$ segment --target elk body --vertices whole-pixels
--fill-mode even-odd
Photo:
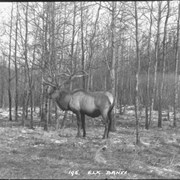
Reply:
[[[77,137],[81,136],[80,135],[80,128],[82,124],[83,133],[83,137],[87,136],[86,135],[85,124],[85,115],[92,117],[97,117],[101,115],[104,123],[105,127],[103,138],[108,138],[111,122],[111,112],[114,106],[114,100],[113,95],[109,92],[100,92],[102,91],[94,92],[88,92],[84,90],[77,90],[70,92],[69,92],[55,88],[51,87],[48,92],[48,96],[56,101],[57,105],[63,110],[69,111],[67,110],[69,110],[76,114],[77,118],[77,128],[78,126]]]

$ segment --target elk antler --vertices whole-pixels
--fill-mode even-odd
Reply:
[[[56,85],[51,82],[44,80],[44,77],[43,79],[43,83],[44,85],[48,85],[52,87],[56,87]]]
[[[52,87],[60,88],[61,87],[67,83],[68,83],[74,79],[74,78],[78,78],[84,76],[88,76],[88,73],[84,71],[80,70],[82,71],[76,71],[72,73],[71,72],[67,67],[66,72],[64,72],[57,74],[56,75],[52,73],[52,70],[50,74],[49,72],[49,77],[48,76],[46,81],[43,77],[43,83],[44,85],[48,85]],[[61,78],[62,76],[66,76],[66,80],[65,80],[61,83],[59,84],[61,85],[58,84],[57,79],[59,77]],[[49,82],[48,77],[50,80]]]
[[[88,76],[88,73],[84,71],[81,71],[75,72],[71,74],[70,75],[70,70],[68,75],[67,73],[66,76],[68,76],[68,79],[62,82],[60,86],[61,88],[64,84],[68,83],[74,79],[74,78],[78,78],[84,76]],[[80,73],[80,74],[79,75],[79,73]],[[82,74],[81,75],[81,73],[82,73]]]

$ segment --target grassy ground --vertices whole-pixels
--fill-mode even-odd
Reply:
[[[179,128],[172,128],[172,122],[164,121],[163,124],[163,128],[159,129],[157,127],[157,122],[155,116],[150,130],[144,130],[144,119],[141,120],[140,126],[141,146],[135,146],[135,120],[133,114],[122,115],[124,116],[116,116],[116,122],[117,131],[109,134],[110,138],[107,140],[103,140],[102,137],[104,131],[104,127],[98,119],[93,122],[90,119],[86,121],[87,138],[76,138],[77,129],[75,125],[76,121],[75,120],[73,125],[71,120],[67,120],[64,129],[56,131],[52,128],[46,133],[41,127],[37,127],[33,130],[20,126],[15,122],[8,122],[6,117],[0,119],[0,178],[30,178],[53,179],[51,178],[66,179],[87,179],[97,179],[102,178],[124,179],[131,178],[135,179],[162,178],[180,178],[180,132]]]

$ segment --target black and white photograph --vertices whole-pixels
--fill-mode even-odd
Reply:
[[[175,179],[180,178],[180,0],[174,1],[44,1],[0,2],[0,179]]]

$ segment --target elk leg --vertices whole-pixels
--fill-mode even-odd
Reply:
[[[87,136],[86,135],[85,124],[85,116],[82,112],[81,115],[81,119],[83,132],[83,137]]]
[[[78,112],[76,113],[77,119],[77,129],[78,127],[77,136],[75,137],[80,137],[80,130],[81,120],[81,116],[80,112]]]
[[[103,138],[104,139],[108,138],[108,124],[109,123],[105,122],[105,128]]]
[[[109,122],[108,113],[105,113],[105,111],[102,115],[104,121],[105,127],[103,138],[103,139],[108,138]]]

